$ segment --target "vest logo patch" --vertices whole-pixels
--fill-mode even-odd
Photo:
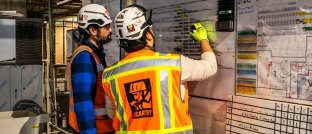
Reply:
[[[128,102],[131,108],[133,118],[151,117],[153,116],[152,101],[152,95],[151,90],[150,79],[141,79],[143,80],[133,81],[135,82],[125,83],[124,85],[127,96]]]

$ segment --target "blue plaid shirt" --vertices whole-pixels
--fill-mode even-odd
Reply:
[[[90,52],[83,51],[78,54],[74,59],[72,63],[71,69],[73,90],[74,102],[74,107],[78,124],[80,131],[81,134],[95,134],[96,132],[95,120],[93,103],[95,96],[96,91],[96,87],[97,73],[95,61]],[[95,48],[96,49],[92,43],[86,40],[85,39],[82,43],[82,44],[87,45],[94,49]],[[103,60],[105,55],[102,55]]]

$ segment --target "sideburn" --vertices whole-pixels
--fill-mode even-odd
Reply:
[[[153,46],[152,46],[155,51],[155,46],[156,48],[155,44],[156,46],[156,39],[153,32],[149,29],[148,33],[151,34],[152,37],[154,41],[153,44]]]

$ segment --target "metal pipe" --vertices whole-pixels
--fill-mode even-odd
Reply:
[[[52,23],[53,25],[52,13],[53,15],[52,5],[52,1],[50,0],[48,0],[49,22],[49,28],[50,44],[49,42],[50,46],[50,73],[52,73],[52,75],[50,75],[50,89],[52,97],[53,105],[52,114],[54,117],[54,122],[57,127],[57,119],[56,108],[57,110],[56,104],[56,100],[55,83],[55,70],[54,66],[55,62],[55,53],[54,36],[54,29]]]
[[[50,83],[49,82],[50,78],[49,80],[50,74],[50,56],[49,52],[50,54],[50,49],[47,44],[49,44],[49,38],[50,36],[48,32],[50,32],[49,27],[47,23],[45,23],[46,29],[45,28],[46,37],[45,35],[46,40],[45,38],[46,43],[45,43],[47,47],[46,48],[46,54],[47,58],[45,62],[46,62],[45,69],[46,73],[45,74],[45,79],[46,83],[45,81],[46,92],[45,90],[46,96],[46,108],[48,113],[51,113],[51,109],[50,94],[51,96],[50,89],[50,85],[49,87]],[[50,130],[50,127],[48,123],[47,125],[47,133],[49,134]]]
[[[65,20],[63,20],[63,64],[66,64],[65,59],[66,55],[65,57],[65,37],[66,39],[65,30]]]
[[[56,98],[56,78],[55,73],[56,75],[54,63],[53,65],[53,75],[52,73],[53,81],[53,88],[54,86],[53,91],[53,101],[54,105],[53,103],[54,109],[54,113],[53,111],[54,115],[55,125],[59,126],[58,125],[58,120],[57,119],[58,115],[57,111],[57,107],[56,103],[57,105]]]
[[[67,131],[62,129],[50,122],[47,123],[49,124],[54,128],[62,132],[67,134],[71,134],[71,133]]]

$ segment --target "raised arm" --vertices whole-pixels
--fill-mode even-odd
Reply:
[[[200,43],[201,55],[201,60],[196,60],[183,56],[181,56],[182,71],[182,81],[198,81],[206,79],[210,77],[216,73],[217,71],[217,64],[215,54],[214,54],[209,42],[207,33],[205,28],[199,23],[195,23],[192,27],[192,32],[190,33],[193,38]]]

